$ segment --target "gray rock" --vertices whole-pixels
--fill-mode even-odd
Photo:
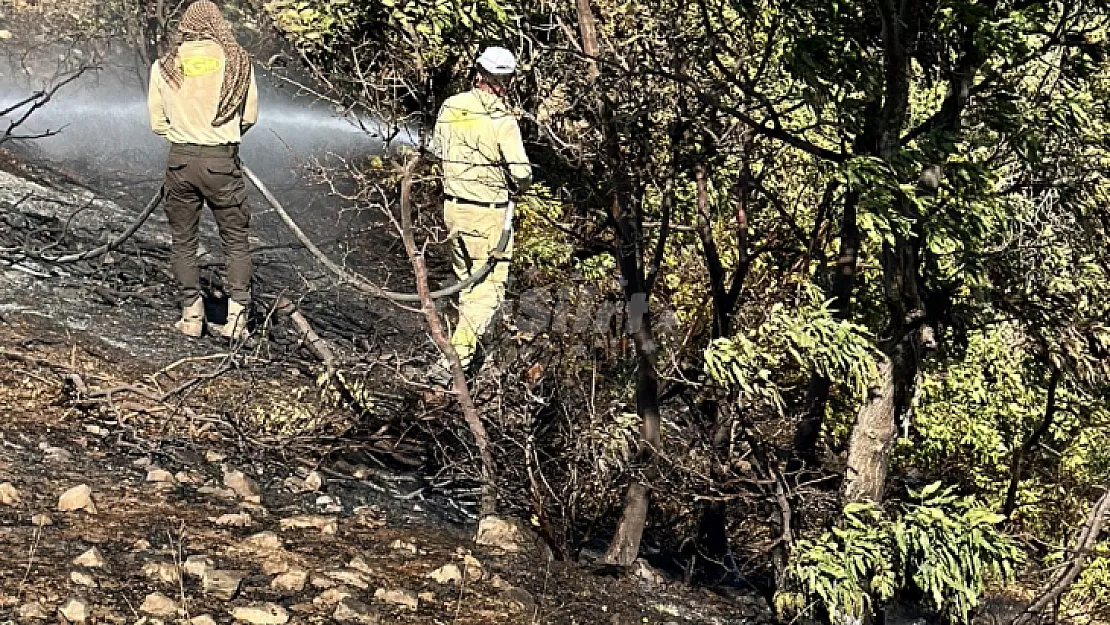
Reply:
[[[338,586],[327,589],[313,600],[313,604],[320,606],[327,606],[334,605],[348,598],[352,597],[350,590],[344,586]]]
[[[38,620],[43,620],[48,619],[49,615],[42,605],[37,602],[32,602],[21,605],[16,611],[16,615],[21,621]]]
[[[58,608],[58,612],[70,623],[84,623],[88,619],[89,611],[87,603],[81,599],[71,598]]]
[[[335,535],[338,530],[337,518],[332,516],[310,515],[303,515],[280,520],[280,527],[282,531],[286,531],[296,529],[316,529],[325,535]]]
[[[391,549],[398,552],[405,552],[414,555],[418,554],[418,549],[416,545],[410,542],[397,539],[390,544]]]
[[[553,557],[551,550],[537,536],[518,519],[509,519],[493,516],[487,516],[480,521],[475,541],[478,545],[497,548],[510,553],[531,553],[538,554],[550,561]]]
[[[237,470],[230,470],[225,467],[224,471],[223,484],[241,498],[256,503],[260,503],[262,491],[257,483],[241,471]]]
[[[355,556],[348,564],[348,568],[358,571],[366,575],[374,575],[375,571],[365,560],[362,556]]]
[[[11,506],[19,505],[22,501],[20,492],[9,482],[0,483],[0,505]]]
[[[406,589],[395,589],[387,590],[383,588],[379,588],[374,595],[375,599],[388,603],[404,606],[415,611],[419,605],[419,599],[418,594],[414,591]]]
[[[307,571],[296,569],[275,577],[271,584],[272,588],[279,591],[301,592],[304,588],[307,582],[308,576]]]
[[[103,568],[105,565],[105,561],[101,553],[97,547],[92,547],[73,560],[74,565],[90,568]]]
[[[174,479],[179,483],[184,484],[199,484],[203,483],[203,479],[195,474],[184,471],[180,471],[174,475]]]
[[[377,611],[363,603],[351,598],[347,598],[340,601],[337,605],[332,617],[336,621],[350,623],[357,623],[363,625],[376,625],[380,622]]]
[[[98,587],[98,584],[91,574],[81,571],[72,571],[70,574],[70,581],[76,585],[92,588]]]
[[[281,606],[271,603],[265,603],[255,605],[235,608],[231,614],[234,619],[256,625],[283,625],[289,621],[289,616],[286,610]]]
[[[282,549],[283,544],[281,538],[273,532],[262,532],[246,538],[243,542],[243,546],[250,550],[264,551],[276,551]]]
[[[462,573],[458,565],[450,563],[427,574],[426,576],[440,584],[458,583],[462,581]]]
[[[327,576],[341,583],[365,590],[369,588],[369,584],[366,580],[363,574],[357,571],[347,570],[337,570],[326,572]]]
[[[81,485],[70,489],[63,494],[59,499],[58,510],[64,512],[71,512],[85,510],[88,514],[97,515],[97,509],[91,496],[91,490],[89,486],[85,485]]]
[[[252,517],[246,513],[237,513],[235,514],[225,514],[218,517],[209,517],[208,520],[218,526],[225,527],[241,527],[246,528],[251,526],[253,522]]]
[[[283,552],[278,554],[273,554],[265,558],[261,562],[262,570],[264,574],[274,576],[284,574],[294,568],[290,563],[287,553]]]
[[[185,573],[193,578],[203,579],[207,571],[215,568],[215,563],[209,556],[194,555],[187,558],[183,566]]]
[[[238,593],[240,585],[246,574],[240,571],[235,571],[207,569],[202,579],[202,589],[206,595],[227,601],[233,600]]]
[[[321,589],[329,589],[338,585],[337,581],[325,575],[317,575],[310,578],[310,583],[314,588]]]
[[[36,514],[31,517],[31,521],[33,526],[41,528],[51,526],[54,524],[53,519],[49,515],[43,514]]]
[[[230,489],[211,486],[203,486],[197,489],[197,493],[204,495],[211,495],[225,499],[234,499],[236,496],[236,492]]]
[[[142,574],[146,577],[154,581],[169,584],[176,584],[180,582],[180,573],[176,565],[172,563],[163,561],[153,561],[143,565]]]
[[[173,617],[177,616],[179,608],[175,602],[161,593],[156,592],[147,596],[138,610],[142,613],[157,617]]]
[[[325,486],[326,481],[323,475],[318,471],[311,471],[305,478],[303,484],[305,489],[311,492],[315,492],[320,490]]]
[[[169,472],[160,468],[152,467],[147,470],[146,482],[151,483],[166,483],[173,484],[175,480],[174,476]]]

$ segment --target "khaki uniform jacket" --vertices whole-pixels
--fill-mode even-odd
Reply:
[[[445,101],[439,113],[433,134],[432,152],[442,160],[445,195],[480,202],[501,203],[508,201],[510,190],[521,194],[532,182],[531,167],[523,145],[518,123],[501,98],[493,94],[476,88],[452,97]]]
[[[184,75],[181,87],[175,92],[164,79],[160,70],[160,60],[153,63],[148,94],[148,105],[152,131],[175,144],[220,145],[240,143],[244,133],[258,121],[258,96],[253,66],[248,91],[241,112],[220,127],[213,127],[212,122],[217,112],[226,58],[218,43],[211,41],[184,42],[180,47],[178,56]]]

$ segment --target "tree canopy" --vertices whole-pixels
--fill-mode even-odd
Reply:
[[[729,0],[521,1],[271,0],[263,9],[305,63],[339,100],[427,130],[443,98],[464,87],[481,45],[502,44],[518,54],[522,65],[513,98],[538,175],[538,189],[523,201],[517,273],[521,302],[572,318],[502,340],[492,354],[523,387],[508,417],[492,425],[501,446],[502,504],[535,516],[549,538],[571,551],[605,535],[610,562],[629,565],[644,538],[686,558],[690,568],[719,581],[733,574],[758,579],[784,620],[796,613],[867,616],[896,601],[914,601],[948,622],[969,622],[991,580],[1034,588],[1051,579],[1050,564],[1072,558],[1065,545],[1110,479],[1105,444],[1107,419],[1109,201],[1108,3],[977,0],[734,2]],[[1099,555],[1065,597],[1064,608],[1110,617],[1101,594],[1107,566]],[[571,332],[596,311],[590,297],[626,302],[626,311],[600,332]]]

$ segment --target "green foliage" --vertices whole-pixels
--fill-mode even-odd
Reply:
[[[380,0],[269,0],[264,6],[275,26],[310,59],[331,62],[343,57],[348,70],[363,71],[354,55],[363,54],[380,67],[394,64],[399,73],[394,78],[408,82],[410,71],[417,82],[426,68],[447,63],[459,53],[459,47],[473,47],[472,42],[499,38],[514,15],[498,0],[464,2],[457,0],[422,0],[414,1]],[[360,50],[368,38],[386,46],[373,50]],[[418,61],[405,68],[403,64],[414,58]]]
[[[937,482],[910,496],[918,502],[901,504],[893,520],[872,504],[852,504],[846,507],[840,526],[814,540],[798,540],[787,576],[794,590],[781,593],[776,599],[778,609],[785,614],[812,615],[818,606],[828,612],[862,618],[909,589],[921,593],[927,606],[951,623],[967,624],[983,593],[988,579],[1013,580],[1015,566],[1024,560],[1020,543],[999,528],[1005,518],[982,507],[971,497],[960,497]]]
[[[1106,622],[1110,617],[1110,557],[1106,556],[1110,544],[1104,541],[1096,546],[1097,555],[1091,558],[1086,569],[1067,594],[1063,597],[1061,609],[1061,620],[1086,620],[1092,622]],[[1060,558],[1071,558],[1071,553],[1063,553]]]
[[[564,216],[565,206],[554,198],[544,184],[537,184],[530,189],[527,197],[517,204],[518,224],[514,232],[514,265],[522,270],[533,269],[541,271],[548,271],[568,267],[574,247],[568,236],[558,229],[557,225]]]
[[[320,3],[301,0],[272,0],[264,4],[276,27],[292,37],[302,46],[308,48],[318,47],[323,50],[332,51],[337,40],[356,25],[358,18],[358,6],[347,0],[332,0],[328,2]]]
[[[1036,426],[1044,409],[1047,393],[1029,382],[1043,376],[1025,350],[1015,349],[1023,339],[1013,326],[1001,326],[988,333],[971,335],[965,359],[949,363],[938,371],[926,371],[921,386],[921,393],[915,416],[916,437],[899,441],[895,456],[898,465],[936,471],[946,462],[958,461],[959,470],[951,477],[987,492],[1000,492],[1005,488],[1010,458],[1025,438]]]
[[[869,332],[857,324],[835,318],[827,303],[819,300],[820,292],[810,287],[803,291],[803,301],[793,309],[779,302],[770,307],[762,324],[756,328],[729,338],[719,338],[710,343],[704,353],[706,373],[717,383],[740,391],[742,400],[762,399],[781,412],[786,407],[781,392],[797,380],[791,373],[817,371],[861,396],[876,372],[874,349]]]
[[[636,245],[643,268],[663,249],[652,302],[677,311],[677,341],[660,340],[659,377],[682,387],[685,405],[724,404],[720,421],[743,422],[786,458],[797,421],[810,417],[809,386],[815,374],[831,380],[823,424],[824,440],[845,436],[876,372],[874,350],[900,341],[916,359],[897,382],[905,412],[890,417],[907,434],[894,447],[888,492],[900,492],[903,478],[957,484],[983,504],[933,488],[918,502],[848,509],[835,532],[797,543],[789,569],[795,593],[781,597],[796,612],[812,607],[861,616],[913,588],[952,622],[965,622],[991,572],[1007,579],[1020,554],[986,508],[998,509],[1009,485],[1015,454],[1043,419],[1050,370],[1060,370],[1059,413],[1020,471],[1014,524],[1045,542],[1062,543],[1093,489],[1109,476],[1107,379],[1110,156],[1104,138],[1110,130],[1110,71],[1105,64],[1110,20],[1104,3],[926,2],[899,30],[917,34],[904,43],[905,73],[890,70],[889,33],[877,4],[850,0],[802,0],[792,3],[594,1],[602,58],[596,78],[582,55],[575,3],[497,0],[278,0],[267,3],[274,21],[328,85],[376,111],[431,109],[455,88],[480,45],[503,43],[519,54],[522,70],[511,99],[523,111],[521,127],[544,186],[521,206],[515,272],[540,290],[571,283],[612,294],[620,273],[607,246]],[[549,405],[561,414],[564,437],[542,452],[552,493],[575,493],[566,508],[603,518],[636,441],[631,349],[597,336],[557,336],[541,357]],[[757,542],[750,530],[768,531],[767,513],[718,476],[752,450],[736,439],[719,446],[706,418],[676,403],[662,406],[668,443],[654,498],[681,520],[701,501],[693,493],[725,491],[738,550]],[[641,229],[622,239],[611,231],[612,191],[620,182],[635,190],[631,205]],[[842,249],[853,238],[852,214],[860,241],[846,312],[833,315],[828,302],[845,282]],[[712,306],[737,274],[736,308],[721,329]],[[669,238],[658,248],[667,189],[675,191]],[[829,479],[842,469],[829,453],[813,469]],[[825,523],[816,506],[798,512],[803,528]],[[709,285],[708,239],[720,261],[715,285]],[[921,173],[937,171],[936,189],[918,188]],[[611,120],[599,115],[600,101],[613,110]],[[567,511],[567,527],[583,520]],[[578,493],[598,492],[588,503]]]

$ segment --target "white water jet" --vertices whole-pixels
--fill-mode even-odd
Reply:
[[[95,165],[101,169],[148,174],[163,167],[168,144],[150,131],[145,91],[133,76],[122,76],[110,70],[85,75],[59,90],[54,99],[32,115],[14,134],[22,136],[58,132],[34,141],[33,149],[43,157],[57,163]],[[257,71],[260,90],[260,122],[243,138],[242,157],[265,178],[286,177],[310,158],[322,158],[331,155],[346,159],[382,151],[387,126],[382,120],[335,113],[331,106],[292,97],[287,91],[267,85],[264,72]],[[18,102],[35,92],[31,87],[0,78],[0,111]],[[393,139],[393,143],[411,143],[414,133],[406,128]],[[6,118],[0,118],[0,133],[21,113],[17,111]]]

